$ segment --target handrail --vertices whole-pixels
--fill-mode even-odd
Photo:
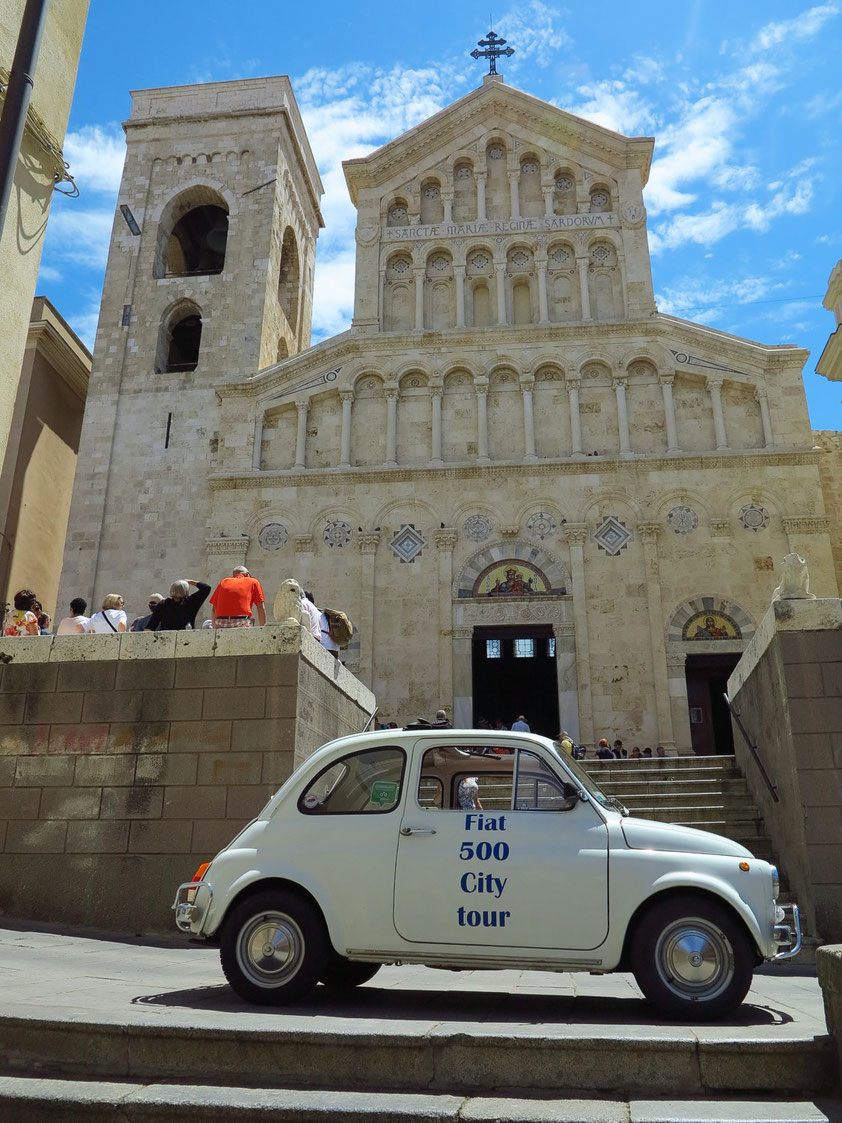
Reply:
[[[379,706],[376,706],[372,713],[369,716],[361,732],[364,733],[368,731],[371,724],[379,711]]]
[[[756,747],[751,741],[738,713],[735,709],[726,691],[723,696],[731,714],[746,743],[753,758],[770,793],[774,802],[780,802],[776,787],[772,782],[760,758]]]

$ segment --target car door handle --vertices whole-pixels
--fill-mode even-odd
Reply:
[[[437,831],[433,828],[415,828],[406,826],[401,828],[400,833],[404,836],[427,834],[430,835],[435,835]]]

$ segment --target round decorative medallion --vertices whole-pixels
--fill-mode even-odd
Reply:
[[[539,169],[538,163],[534,161],[524,161],[521,165],[522,172],[526,175],[533,175],[537,173]]]
[[[500,144],[495,144],[488,147],[487,154],[490,159],[497,160],[504,156],[504,149]]]
[[[738,516],[741,523],[745,529],[757,532],[766,528],[769,523],[769,515],[765,508],[759,505],[751,503],[745,506],[741,509]]]
[[[681,535],[685,535],[690,533],[698,527],[698,515],[688,506],[680,505],[675,507],[668,513],[667,519],[668,524],[674,532]]]
[[[332,548],[341,548],[347,545],[351,541],[352,535],[352,531],[350,526],[346,522],[337,520],[329,520],[326,524],[324,529],[323,538],[326,544]]]
[[[461,180],[469,180],[474,176],[470,166],[462,166],[457,168],[455,174],[455,178]]]
[[[288,542],[288,533],[286,528],[281,524],[275,523],[271,523],[264,526],[260,531],[258,535],[258,540],[259,544],[264,550],[271,551],[275,551],[280,549]]]
[[[607,206],[611,200],[607,193],[600,191],[596,191],[591,194],[591,203],[593,206],[602,208]]]
[[[404,222],[407,218],[407,209],[401,205],[390,208],[389,215],[390,220],[396,223]]]
[[[421,379],[417,377],[414,377],[409,380],[409,385],[413,388],[417,388],[421,387],[422,383]]]
[[[526,524],[527,532],[542,541],[549,537],[553,536],[557,528],[557,523],[551,514],[544,512],[537,512],[530,516]]]
[[[604,263],[608,261],[611,255],[609,247],[602,245],[597,245],[592,251],[592,256],[593,260],[599,263]]]
[[[423,196],[428,199],[437,199],[440,195],[440,188],[436,185],[428,185],[423,190]]]
[[[480,514],[476,514],[467,518],[463,525],[463,529],[467,538],[475,542],[481,542],[487,539],[491,533],[492,529],[491,521],[484,515]]]
[[[394,273],[401,274],[405,273],[410,267],[410,263],[405,259],[400,258],[392,263],[392,270]]]
[[[555,178],[555,186],[558,191],[570,191],[574,186],[574,180],[570,175],[562,174]]]

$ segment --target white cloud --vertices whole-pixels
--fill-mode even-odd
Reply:
[[[564,106],[571,113],[624,135],[639,135],[652,130],[655,125],[655,116],[651,105],[641,97],[640,93],[624,79],[611,79],[578,86],[577,93],[582,100]]]
[[[113,222],[113,210],[84,210],[72,201],[61,208],[55,208],[50,215],[44,252],[47,267],[56,268],[56,260],[69,262],[89,268],[101,270],[105,268]]]
[[[495,31],[515,47],[515,55],[498,63],[499,70],[505,69],[514,73],[526,65],[544,68],[552,62],[555,54],[570,39],[557,22],[561,13],[538,0],[529,0],[514,7],[496,21]]]
[[[792,19],[767,23],[760,31],[750,45],[750,49],[756,52],[762,52],[789,42],[801,41],[814,37],[822,28],[826,22],[839,14],[840,6],[836,3],[816,5]]]
[[[105,127],[92,125],[67,133],[64,146],[65,159],[82,195],[89,191],[110,193],[116,196],[121,179],[126,147],[122,129],[113,125]]]
[[[689,278],[667,288],[655,296],[660,312],[703,323],[713,323],[729,313],[735,304],[744,304],[769,299],[770,295],[783,289],[784,282],[775,282],[763,277],[748,277],[735,280],[713,280],[705,278]]]

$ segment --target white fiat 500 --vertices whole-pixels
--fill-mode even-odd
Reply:
[[[223,971],[235,991],[251,1002],[283,1004],[303,998],[318,984],[348,988],[369,980],[383,963],[415,963],[454,969],[505,968],[598,972],[631,970],[646,997],[666,1014],[700,1019],[719,1016],[743,1002],[756,964],[797,954],[801,941],[797,907],[777,905],[778,871],[735,842],[704,831],[630,817],[577,763],[540,736],[506,733],[451,730],[389,730],[343,738],[325,745],[300,766],[249,825],[189,882],[179,887],[174,906],[178,928],[219,944]]]

